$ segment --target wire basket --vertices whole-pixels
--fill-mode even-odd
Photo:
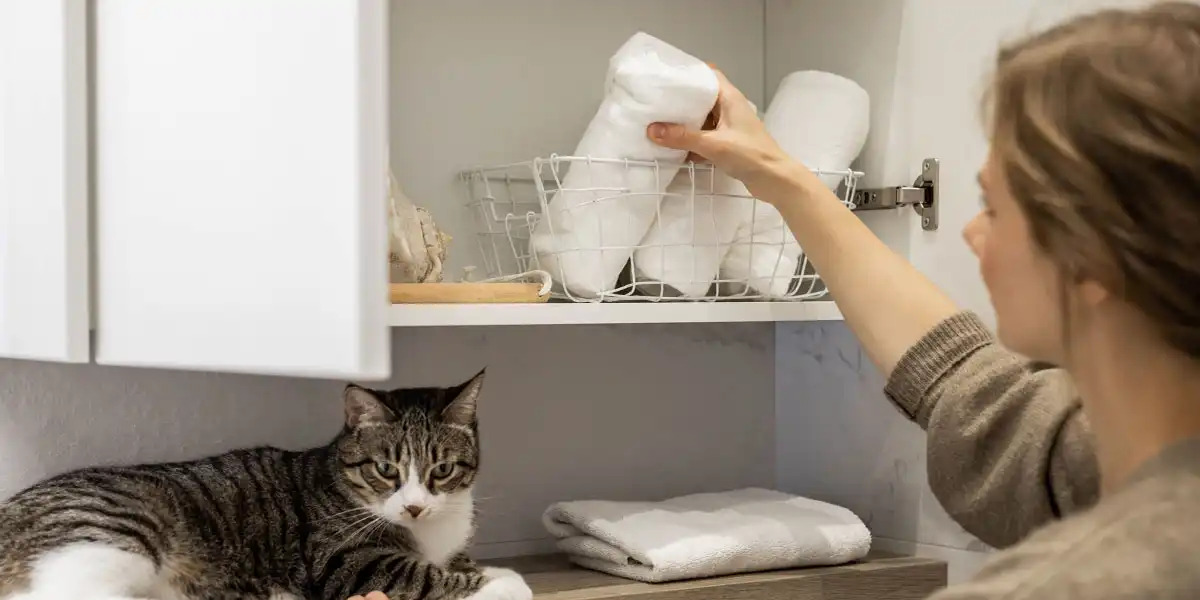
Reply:
[[[460,174],[477,224],[476,234],[488,276],[503,277],[540,269],[549,272],[554,281],[552,299],[576,302],[651,301],[726,301],[749,300],[800,301],[821,299],[828,293],[774,208],[752,197],[742,185],[706,164],[689,163],[681,168],[649,161],[553,155],[522,162],[470,169]],[[860,171],[815,171],[850,209]]]

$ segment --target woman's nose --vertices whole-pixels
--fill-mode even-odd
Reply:
[[[979,247],[978,249],[981,223],[980,225],[981,214],[978,214],[966,223],[962,231],[962,236],[966,244],[975,255],[979,257]]]

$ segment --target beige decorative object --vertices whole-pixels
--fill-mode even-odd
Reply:
[[[451,237],[439,229],[428,210],[417,206],[404,194],[393,174],[389,169],[389,247],[390,281],[394,283],[414,283],[441,282],[443,278],[443,267]]]

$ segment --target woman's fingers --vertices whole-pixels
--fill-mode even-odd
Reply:
[[[707,156],[705,151],[708,145],[707,137],[711,132],[689,129],[683,125],[674,123],[652,123],[647,130],[648,137],[656,143],[665,147],[680,150],[686,150],[703,156]]]
[[[717,103],[701,130],[691,129],[679,124],[667,123],[653,123],[647,129],[647,137],[660,146],[689,152],[688,159],[697,162],[710,162],[727,174],[748,183],[768,171],[768,166],[788,159],[769,134],[745,95],[718,70],[713,68],[721,84]]]
[[[359,595],[352,596],[347,600],[388,600],[388,597],[383,593],[379,591],[372,591],[365,596]]]

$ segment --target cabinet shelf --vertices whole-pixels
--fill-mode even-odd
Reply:
[[[765,302],[643,302],[514,304],[395,304],[390,307],[389,324],[394,327],[558,325],[656,323],[759,322],[834,321],[843,319],[840,311],[833,301]]]
[[[641,583],[575,567],[560,555],[534,556],[484,562],[497,566],[512,568],[523,575],[533,591],[535,600],[656,600],[667,598],[682,600],[708,600],[714,598],[738,598],[744,600],[816,600],[886,598],[893,600],[915,600],[926,597],[947,584],[947,567],[945,563],[930,559],[873,553],[861,561],[839,566],[792,569],[734,575],[658,584]]]

